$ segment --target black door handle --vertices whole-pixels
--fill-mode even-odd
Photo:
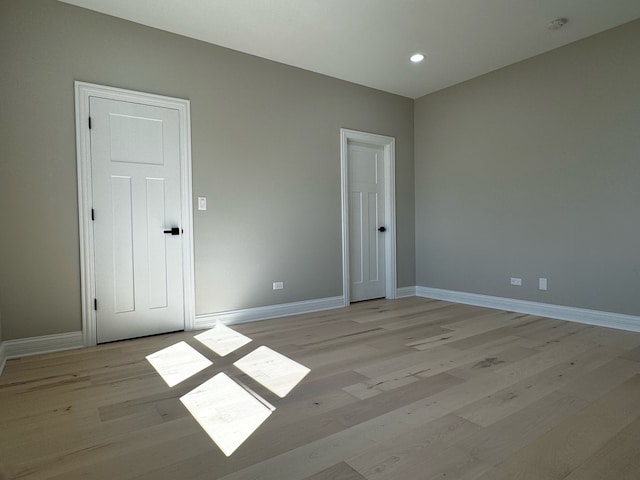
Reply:
[[[379,233],[380,232],[384,232],[386,231],[386,227],[382,226],[378,228]]]
[[[178,227],[173,227],[169,230],[164,230],[164,233],[167,234],[176,235],[180,235],[180,228]]]

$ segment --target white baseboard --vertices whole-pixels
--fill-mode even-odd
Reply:
[[[207,314],[196,315],[194,326],[196,330],[199,329],[214,327],[218,322],[222,322],[228,325],[269,319],[338,308],[345,307],[344,298],[341,296],[319,299],[275,305],[245,309]]]
[[[4,352],[4,359],[10,359],[33,355],[73,349],[84,347],[83,336],[82,331],[66,333],[4,341],[0,347]]]
[[[412,286],[408,287],[401,287],[396,289],[396,298],[403,298],[416,296],[416,288],[415,286]]]
[[[1,375],[6,363],[7,358],[6,355],[6,351],[5,344],[4,342],[0,342],[0,375]]]
[[[417,286],[416,291],[417,296],[497,309],[546,317],[586,324],[637,332],[640,332],[640,316],[629,315],[571,307],[498,297],[455,291]]]

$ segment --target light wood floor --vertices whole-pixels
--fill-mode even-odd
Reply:
[[[428,479],[477,480],[551,480],[640,479],[640,334],[419,298],[359,303],[345,309],[233,326],[254,341],[221,359],[193,339],[194,332],[167,335],[9,361],[0,380],[0,468],[6,478],[39,479],[180,480],[184,479],[335,480]],[[225,457],[178,400],[183,395],[221,371],[244,382],[276,407],[275,413],[230,457]],[[235,369],[231,363],[263,344],[309,367],[312,371],[285,399],[278,398]],[[144,357],[182,339],[215,362],[212,367],[169,389]]]

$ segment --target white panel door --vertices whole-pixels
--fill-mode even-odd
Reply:
[[[92,184],[93,188],[95,277],[97,332],[97,339],[99,343],[184,329],[181,217],[179,118],[177,110],[121,101],[92,97],[90,101]],[[176,227],[173,233],[164,233]]]
[[[385,246],[384,237],[386,228],[384,214],[385,210],[384,191],[385,185],[384,178],[383,147],[372,146],[349,142],[348,147],[349,220],[350,302],[385,297]]]

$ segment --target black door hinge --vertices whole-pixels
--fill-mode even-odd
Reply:
[[[88,120],[88,126],[90,130],[92,127],[91,117],[89,117]]]
[[[95,221],[95,211],[92,207],[91,212],[91,217],[92,221]]]
[[[94,298],[94,310],[98,311],[97,310],[97,299]]]

